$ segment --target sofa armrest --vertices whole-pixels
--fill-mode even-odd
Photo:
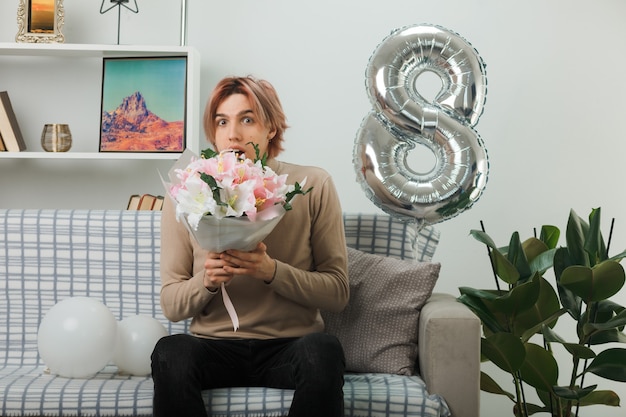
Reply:
[[[418,340],[420,374],[426,383],[429,393],[441,395],[448,403],[453,417],[479,417],[480,379],[480,341],[481,333],[480,320],[465,306],[459,302],[451,294],[434,293],[422,309],[420,314]]]

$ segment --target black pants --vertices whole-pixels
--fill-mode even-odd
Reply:
[[[201,395],[202,390],[211,388],[260,386],[295,390],[289,417],[340,417],[344,415],[343,392],[343,380],[345,361],[341,345],[335,337],[324,333],[314,333],[298,338],[259,340],[211,340],[183,334],[164,337],[157,344],[152,355],[152,377],[154,381],[153,417],[207,416],[206,408]]]

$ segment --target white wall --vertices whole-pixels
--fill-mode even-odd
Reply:
[[[458,286],[492,287],[492,279],[484,248],[468,236],[469,229],[479,228],[480,219],[499,244],[506,244],[511,232],[518,229],[525,238],[546,222],[564,228],[570,207],[586,217],[592,207],[602,207],[606,234],[611,217],[616,217],[613,253],[626,247],[626,199],[623,195],[623,155],[626,148],[623,126],[626,90],[623,79],[626,60],[622,44],[626,38],[626,3],[621,0],[526,0],[448,0],[442,1],[402,0],[316,1],[264,0],[210,1],[188,0],[188,44],[198,48],[202,57],[202,104],[213,86],[222,76],[253,74],[271,81],[279,91],[291,125],[283,160],[322,166],[334,176],[346,211],[378,212],[356,183],[352,163],[352,146],[361,121],[371,108],[364,87],[365,67],[374,48],[393,28],[420,23],[436,23],[461,34],[475,46],[487,64],[488,92],[485,111],[476,127],[489,152],[491,170],[485,193],[473,208],[439,225],[443,237],[435,259],[443,264],[438,290],[458,294]],[[161,192],[155,168],[166,169],[169,163],[94,163],[23,160],[0,160],[0,207],[122,207],[130,193]],[[180,21],[178,0],[138,0],[139,14],[122,12],[121,43],[179,45]],[[66,24],[64,31],[69,43],[116,43],[117,11],[99,15],[101,1],[65,0]],[[17,30],[14,16],[18,0],[0,2],[0,42],[12,42]],[[482,394],[482,417],[510,415],[510,404],[490,394]],[[65,101],[80,97],[80,90],[68,82],[68,97],[55,97],[49,111],[61,118]],[[29,80],[16,82],[0,61],[0,90],[19,91]],[[42,126],[28,124],[36,115],[19,114],[21,124],[28,135],[39,135]],[[617,417],[623,410],[596,406],[580,413]],[[612,388],[626,400],[626,386],[599,381],[601,387]],[[71,114],[78,121],[91,117],[97,122],[99,115]],[[626,295],[622,294],[615,301],[626,305]],[[500,382],[512,390],[506,377]]]

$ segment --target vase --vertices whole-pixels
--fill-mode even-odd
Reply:
[[[72,142],[72,137],[68,124],[45,124],[42,133],[41,140],[41,144],[44,150],[48,152],[66,152],[71,148]]]

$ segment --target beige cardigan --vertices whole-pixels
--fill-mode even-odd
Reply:
[[[340,202],[331,177],[321,168],[300,166],[270,159],[268,165],[278,174],[288,174],[288,183],[301,182],[306,177],[306,188],[313,187],[312,191],[304,196],[298,196],[293,202],[293,210],[288,212],[264,242],[268,246],[268,255],[278,261],[274,280],[269,284],[245,276],[235,277],[226,288],[239,317],[240,327],[235,333],[220,292],[212,293],[203,286],[205,251],[200,248],[183,224],[175,220],[175,208],[171,199],[167,198],[162,212],[160,269],[162,282],[161,305],[164,315],[173,322],[193,317],[189,331],[199,336],[213,338],[250,338],[263,339],[279,337],[296,337],[324,329],[319,309],[337,312],[343,309],[349,298],[346,246]]]

